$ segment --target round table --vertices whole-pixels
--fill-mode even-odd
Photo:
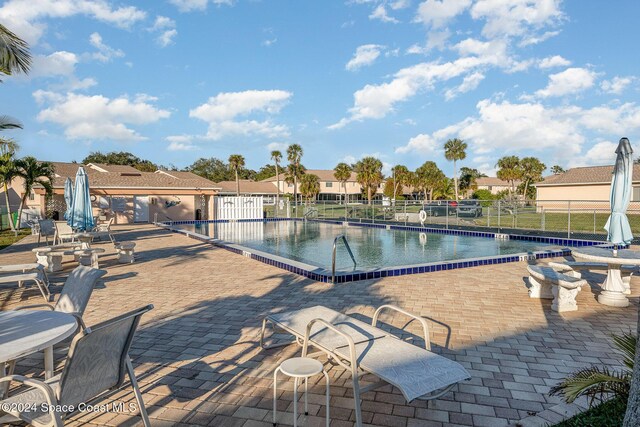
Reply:
[[[0,312],[0,374],[4,376],[5,364],[31,354],[44,350],[45,378],[53,377],[53,345],[60,342],[74,333],[78,325],[76,319],[73,315],[59,312],[39,310],[11,310]]]
[[[575,258],[593,262],[606,263],[608,266],[607,277],[605,281],[602,285],[602,291],[598,297],[598,302],[605,305],[620,307],[627,307],[630,303],[624,293],[625,289],[621,275],[620,268],[623,265],[627,265],[640,266],[640,252],[626,249],[618,250],[616,255],[614,256],[613,250],[599,247],[590,246],[572,249],[572,254]]]
[[[93,240],[97,235],[96,233],[92,232],[80,232],[74,234],[73,237],[79,241],[82,245],[81,247],[84,249],[90,248]]]

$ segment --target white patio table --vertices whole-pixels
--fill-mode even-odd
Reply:
[[[91,248],[91,244],[93,240],[98,234],[99,233],[91,232],[80,232],[74,234],[74,238],[78,240],[82,244],[81,248],[86,249]]]
[[[30,354],[44,350],[45,378],[53,377],[53,345],[60,342],[74,333],[78,326],[76,318],[72,315],[59,312],[39,310],[12,310],[0,312],[0,377],[6,376],[6,364]],[[0,399],[4,394],[6,390],[0,389]]]
[[[598,302],[605,305],[617,307],[627,307],[629,304],[629,299],[624,295],[625,287],[622,280],[620,269],[621,265],[631,265],[640,266],[640,252],[626,249],[618,250],[615,256],[612,249],[591,246],[572,249],[572,254],[575,258],[593,262],[606,263],[608,267],[607,277],[605,281],[602,285],[602,291],[598,297]]]

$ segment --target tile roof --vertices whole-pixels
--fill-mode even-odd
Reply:
[[[53,182],[54,188],[62,188],[67,177],[74,181],[78,168],[83,165],[89,178],[90,186],[94,188],[157,188],[214,189],[218,188],[213,182],[190,172],[158,171],[154,172],[142,172],[130,166],[120,165],[89,164],[85,165],[77,163],[51,162],[55,168],[56,177]]]
[[[505,181],[500,179],[496,177],[482,177],[476,179],[476,184],[479,186],[509,186],[511,185],[509,181]],[[516,186],[520,184],[520,181],[516,180],[515,183]]]
[[[561,174],[552,175],[547,177],[541,182],[535,185],[540,186],[585,184],[610,184],[614,166],[608,165],[606,166],[578,167],[570,169]],[[640,164],[634,164],[633,169],[633,182],[640,182]]]
[[[337,182],[337,180],[334,176],[334,170],[323,170],[307,169],[305,173],[308,174],[312,174],[318,176],[321,182],[325,182],[330,181]],[[350,177],[346,182],[356,182],[356,173],[352,172]],[[262,180],[262,182],[276,182],[276,176],[274,176],[269,178]],[[281,172],[280,177],[281,182],[285,178],[285,174]]]
[[[240,194],[276,194],[277,190],[276,185],[270,182],[245,180],[240,180]],[[222,181],[215,184],[218,187],[222,189],[218,190],[220,194],[236,194],[236,181]]]

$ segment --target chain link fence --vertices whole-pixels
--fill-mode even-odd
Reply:
[[[325,201],[290,203],[283,209],[271,209],[265,212],[267,217],[282,217],[286,211],[289,217],[326,219],[348,221],[392,223],[410,225],[421,225],[445,228],[465,228],[491,230],[519,234],[539,234],[562,237],[598,240],[606,240],[605,225],[610,213],[609,201],[594,201],[540,200],[532,201],[478,200],[473,202],[445,200],[426,202],[411,200],[386,201],[376,200],[369,204]],[[632,202],[627,213],[634,236],[640,237],[640,202]]]

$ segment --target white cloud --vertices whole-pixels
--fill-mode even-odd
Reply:
[[[176,29],[176,24],[174,20],[168,17],[158,15],[155,20],[153,26],[148,29],[151,32],[157,33],[156,42],[162,47],[166,47],[174,43],[173,39],[177,36],[178,32]]]
[[[114,7],[105,0],[9,0],[4,3],[0,10],[0,21],[11,23],[11,29],[32,45],[36,44],[46,29],[46,25],[40,21],[47,18],[67,18],[76,15],[85,15],[97,20],[108,23],[120,28],[129,28],[137,22],[146,18],[145,12],[133,6]]]
[[[410,139],[407,145],[400,147],[395,150],[396,153],[401,153],[416,152],[422,154],[432,154],[440,150],[443,144],[437,142],[432,136],[425,134],[420,134]]]
[[[485,77],[484,73],[479,72],[475,72],[464,77],[463,81],[458,87],[450,89],[445,92],[445,99],[450,100],[454,98],[460,94],[468,92],[477,88],[480,83]]]
[[[205,138],[216,140],[228,135],[250,135],[255,134],[272,138],[288,136],[289,132],[287,126],[274,124],[268,119],[264,121],[250,120],[237,121],[237,117],[260,113],[269,115],[278,114],[292,96],[291,92],[280,90],[250,90],[242,92],[220,93],[214,97],[209,98],[208,102],[190,110],[189,116],[205,121],[209,124]]]
[[[410,6],[411,2],[410,0],[396,0],[392,2],[389,5],[392,10],[398,10],[406,8]]]
[[[547,57],[540,60],[537,66],[542,69],[558,67],[563,67],[568,66],[572,63],[570,61],[558,55]]]
[[[519,44],[520,47],[524,47],[541,43],[547,40],[560,34],[560,31],[548,31],[540,35],[534,35],[526,36]]]
[[[633,82],[633,77],[622,77],[616,76],[611,80],[605,80],[600,84],[600,88],[605,92],[611,94],[621,94],[626,87]]]
[[[355,71],[362,67],[370,65],[374,63],[376,59],[380,56],[381,52],[385,47],[381,45],[373,44],[368,44],[366,45],[362,45],[357,48],[352,59],[346,64],[345,68],[350,71]]]
[[[433,89],[436,83],[471,73],[476,69],[491,66],[508,66],[512,63],[506,54],[506,45],[504,41],[497,40],[488,42],[483,42],[468,38],[454,47],[464,56],[451,62],[444,63],[437,61],[420,63],[400,70],[395,74],[392,81],[376,85],[369,84],[354,93],[354,105],[349,111],[349,116],[329,126],[329,129],[339,129],[352,122],[367,119],[379,119],[391,112],[396,104],[415,96],[418,92]]]
[[[56,92],[37,90],[33,95],[38,104],[48,106],[39,112],[37,119],[41,122],[49,122],[61,125],[65,129],[64,133],[67,138],[72,139],[135,141],[147,139],[136,131],[127,126],[131,125],[143,125],[156,122],[170,116],[170,111],[159,109],[150,103],[131,100],[124,96],[112,99],[99,95],[90,96],[73,93],[60,94]]]
[[[401,22],[395,18],[388,15],[384,4],[379,4],[373,11],[369,16],[369,19],[374,20],[379,20],[386,23],[392,23],[396,24]]]
[[[570,167],[584,166],[589,165],[609,165],[615,163],[616,154],[615,153],[618,144],[610,141],[602,141],[593,145],[584,155],[578,156],[570,162]]]
[[[471,4],[471,0],[426,0],[419,5],[415,21],[420,22],[435,29],[444,27],[451,19],[465,11]]]
[[[184,135],[175,135],[167,136],[165,139],[170,142],[175,143],[180,143],[185,144],[190,143],[193,141],[194,137],[192,135],[188,135],[182,134]]]
[[[24,78],[31,78],[57,76],[72,77],[75,71],[75,67],[79,60],[76,54],[65,51],[58,51],[48,55],[35,55],[33,58],[33,63],[30,73]]]
[[[170,0],[170,3],[176,6],[180,12],[202,11],[206,10],[208,3],[211,3],[217,6],[223,6],[221,5],[232,6],[235,2],[235,0]]]
[[[526,38],[532,38],[530,32],[559,22],[565,17],[560,9],[560,0],[478,0],[471,8],[471,15],[474,20],[482,19],[486,21],[481,33],[486,37],[491,38],[506,36],[522,36]]]
[[[95,32],[90,35],[89,40],[90,44],[96,48],[97,52],[90,54],[91,58],[103,63],[110,62],[112,59],[122,57],[125,55],[123,51],[119,49],[115,49],[109,46],[104,43],[100,34]]]
[[[189,143],[179,142],[170,142],[170,143],[167,147],[168,152],[169,151],[189,151],[196,150],[198,147],[194,145]]]
[[[595,72],[584,68],[569,68],[559,73],[550,75],[548,84],[546,88],[536,91],[535,95],[543,98],[550,97],[555,97],[579,93],[593,86],[597,75]]]
[[[276,150],[280,150],[283,154],[289,146],[290,145],[284,142],[272,142],[268,144],[267,143],[266,149],[270,152]]]

